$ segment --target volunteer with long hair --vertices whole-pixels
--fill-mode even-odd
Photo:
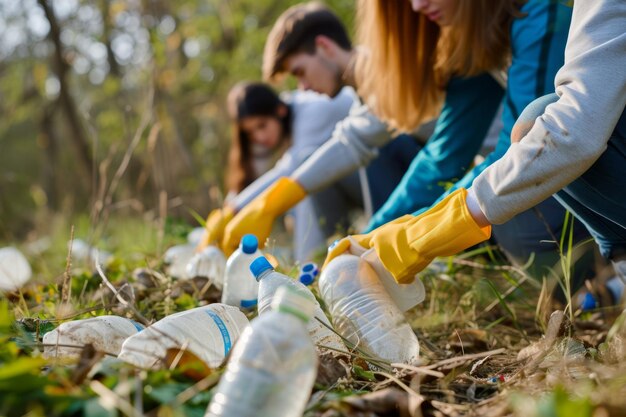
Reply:
[[[291,173],[312,153],[329,138],[336,123],[346,117],[356,98],[354,91],[348,87],[332,98],[312,92],[294,91],[279,97],[267,84],[244,82],[233,87],[228,96],[228,109],[233,122],[233,133],[227,173],[227,187],[229,194],[223,209],[212,211],[207,223],[218,223],[228,219],[224,217],[224,213],[231,213],[244,206],[277,179]],[[319,212],[311,199],[306,199],[294,208],[294,257],[299,260],[309,259],[313,251],[324,245],[328,234],[319,223]],[[352,192],[345,192],[356,201],[361,197],[360,185],[357,178],[348,185],[342,184]],[[222,239],[214,234],[218,228],[208,227],[200,247]],[[332,202],[340,206],[341,201]],[[332,212],[332,219],[338,219]]]
[[[373,247],[384,265],[400,283],[409,281],[435,257],[451,255],[489,238],[493,224],[501,224],[556,193],[559,201],[579,218],[591,232],[604,256],[614,262],[617,273],[626,276],[626,201],[622,190],[626,176],[626,70],[626,1],[597,0],[592,2],[575,2],[572,26],[565,53],[565,63],[555,78],[556,95],[549,99],[541,98],[525,110],[513,132],[521,141],[512,145],[501,158],[487,167],[476,177],[468,177],[469,190],[460,186],[432,208],[417,216],[405,215],[366,234],[353,237],[357,242],[367,248]],[[411,3],[420,13],[420,20],[429,19],[445,23],[454,16],[444,2],[424,2],[415,0]],[[389,112],[390,107],[379,102],[376,110],[399,123],[409,122],[412,115]],[[345,238],[333,248],[327,262],[351,245]],[[509,86],[517,78],[509,70]],[[529,1],[525,6],[541,6],[536,2]],[[512,70],[516,64],[515,46]],[[533,33],[521,32],[527,37]],[[514,22],[512,34],[516,34]],[[509,117],[518,117],[514,112]]]

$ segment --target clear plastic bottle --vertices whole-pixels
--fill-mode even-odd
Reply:
[[[140,324],[124,317],[107,315],[87,319],[65,322],[55,329],[45,334],[43,338],[44,350],[44,357],[55,358],[78,358],[84,345],[91,344],[98,350],[115,355],[119,354],[123,343],[127,339],[145,328]]]
[[[306,263],[301,267],[299,277],[299,281],[303,284],[307,286],[311,285],[315,280],[319,273],[319,269],[316,263],[310,262]]]
[[[344,254],[333,259],[323,271],[319,281],[320,293],[328,308],[336,330],[343,336],[371,355],[391,363],[413,363],[419,358],[419,343],[415,334],[381,282],[375,271],[368,262],[355,255]]]
[[[339,335],[331,330],[332,326],[311,291],[303,284],[287,276],[275,271],[269,262],[265,257],[261,256],[253,261],[250,267],[251,271],[259,283],[258,304],[258,313],[261,315],[269,311],[278,289],[282,286],[288,286],[294,290],[299,292],[309,298],[314,305],[313,317],[307,324],[307,329],[315,345],[319,347],[321,351],[328,350],[334,353],[339,352],[348,352]]]
[[[273,310],[254,319],[242,335],[240,340],[234,348],[225,373],[222,377],[204,417],[301,417],[304,410],[316,377],[317,367],[317,359],[315,349],[311,340],[307,333],[305,323],[310,320],[315,306],[308,297],[285,286],[277,292],[272,305]]]
[[[184,279],[188,278],[186,271],[187,265],[195,253],[195,246],[191,244],[183,244],[177,245],[171,247],[164,253],[163,260],[167,265],[167,270],[170,275],[175,278]]]
[[[224,276],[226,265],[226,259],[222,251],[218,248],[214,246],[208,246],[194,255],[186,266],[186,274],[189,278],[202,277],[208,278],[214,286],[215,286],[219,289],[223,289]]]
[[[243,235],[239,248],[227,259],[222,296],[222,303],[246,309],[250,309],[255,307],[257,303],[258,291],[258,284],[250,269],[251,263],[257,258],[262,255],[258,249],[258,242],[257,237],[251,234]]]
[[[169,348],[185,348],[193,353],[211,367],[216,367],[220,365],[249,322],[245,316],[238,308],[216,303],[169,315],[153,324],[125,341],[118,358],[141,368],[158,368],[164,365],[163,361]]]

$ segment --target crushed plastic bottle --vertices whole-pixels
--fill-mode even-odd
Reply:
[[[383,285],[395,303],[401,311],[406,311],[424,301],[425,297],[425,289],[421,280],[416,276],[412,283],[404,284],[397,283],[393,277],[385,268],[380,261],[374,249],[366,249],[359,245],[352,237],[347,237],[351,242],[349,253],[353,255],[360,256],[363,260],[367,261],[374,270]]]
[[[253,234],[248,234],[243,236],[239,247],[229,258],[226,264],[226,268],[221,303],[239,307],[243,309],[250,309],[256,307],[259,286],[250,269],[250,265],[254,260],[262,255],[258,249],[258,240]]]
[[[319,347],[321,351],[328,350],[334,353],[347,351],[339,335],[332,331],[332,326],[314,296],[308,288],[301,283],[282,274],[275,271],[269,262],[265,257],[261,256],[253,261],[250,267],[251,271],[259,283],[258,304],[258,311],[259,315],[269,312],[270,308],[279,288],[283,286],[287,286],[296,291],[300,292],[310,300],[314,305],[313,317],[307,324],[307,329],[315,345]]]
[[[319,281],[321,295],[328,308],[336,330],[344,337],[371,355],[391,363],[413,363],[419,358],[419,343],[415,334],[405,319],[404,315],[393,301],[370,264],[357,256],[346,254],[333,259],[323,271]]]
[[[257,317],[243,333],[240,341],[234,348],[225,373],[222,377],[204,417],[234,416],[241,417],[300,417],[303,413],[316,377],[317,367],[317,359],[315,349],[311,340],[307,333],[305,324],[312,317],[315,306],[307,296],[284,286],[277,291],[272,304],[272,311]]]
[[[197,247],[200,243],[203,240],[204,236],[207,232],[205,227],[197,227],[193,229],[188,233],[187,238],[188,243]]]
[[[186,266],[186,276],[190,278],[201,277],[207,278],[219,289],[223,289],[224,276],[226,265],[226,259],[222,251],[218,248],[214,246],[208,246],[194,255]]]
[[[304,264],[300,269],[299,280],[302,284],[307,285],[311,285],[315,280],[319,273],[319,269],[316,263],[310,262]]]
[[[0,249],[0,290],[5,291],[15,291],[22,287],[32,276],[32,271],[29,263],[22,253],[17,249],[13,247],[5,247]]]
[[[132,320],[123,317],[108,315],[81,320],[66,322],[55,329],[45,334],[43,338],[44,350],[43,357],[54,358],[74,359],[79,357],[83,347],[88,344],[92,344],[96,350],[112,354],[118,355],[125,340],[144,329],[142,325]]]
[[[189,262],[195,254],[196,246],[191,244],[183,244],[170,247],[165,253],[162,260],[167,264],[167,271],[172,277],[180,279],[186,279],[188,278],[186,269]]]
[[[118,358],[141,368],[158,368],[163,365],[162,359],[166,358],[167,349],[174,348],[184,348],[194,354],[212,368],[220,365],[243,330],[249,323],[244,314],[234,307],[217,303],[173,314],[166,317],[148,327],[141,332],[127,339],[124,343]]]

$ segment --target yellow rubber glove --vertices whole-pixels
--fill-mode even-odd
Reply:
[[[491,233],[491,226],[482,228],[477,225],[470,214],[466,204],[467,190],[459,188],[429,210],[418,216],[405,216],[378,228],[366,235],[355,237],[357,242],[367,248],[374,248],[382,264],[393,276],[398,283],[407,283],[412,282],[415,275],[429,264],[437,256],[451,256],[463,250],[488,239]],[[329,253],[325,265],[336,256],[344,252],[347,248],[343,242],[344,249],[340,252],[334,248]],[[341,240],[337,246],[343,245]]]
[[[250,233],[254,234],[258,239],[260,247],[262,248],[271,231],[275,218],[284,213],[306,197],[306,191],[295,181],[286,177],[282,177],[254,199],[229,222],[225,230],[222,246],[224,253],[228,256],[237,248],[243,235]]]
[[[216,209],[212,210],[207,218],[205,228],[205,233],[196,250],[200,251],[208,246],[212,244],[220,245],[221,244],[226,226],[234,216],[234,210],[227,206],[221,209]]]

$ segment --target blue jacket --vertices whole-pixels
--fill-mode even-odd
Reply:
[[[400,183],[383,206],[373,216],[366,231],[370,231],[396,218],[409,213],[419,214],[457,188],[468,188],[481,171],[504,155],[510,144],[510,136],[513,125],[521,112],[531,101],[554,90],[554,77],[564,61],[564,53],[572,11],[571,7],[563,4],[562,0],[529,0],[522,8],[524,16],[514,20],[511,28],[512,60],[508,73],[506,93],[488,73],[473,77],[452,79],[447,86],[445,102],[433,135],[414,160]],[[495,150],[479,165],[467,172],[486,135],[501,102],[503,103],[502,128]]]

